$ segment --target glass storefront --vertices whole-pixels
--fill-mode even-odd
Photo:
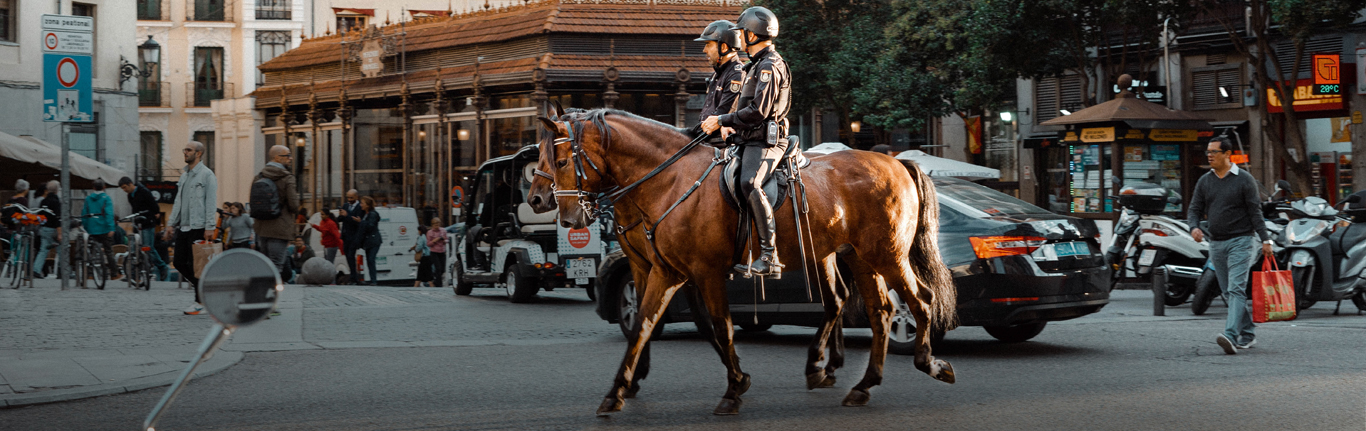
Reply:
[[[378,205],[403,204],[404,166],[403,119],[388,109],[362,109],[355,112],[352,163],[352,188],[356,189],[361,196],[372,196]]]

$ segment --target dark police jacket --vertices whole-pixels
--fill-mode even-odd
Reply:
[[[770,45],[751,57],[751,62],[744,67],[745,76],[735,108],[731,113],[720,115],[720,125],[734,128],[742,141],[748,145],[763,145],[768,139],[767,123],[772,120],[778,125],[776,136],[785,140],[788,132],[787,119],[791,104],[791,81],[788,67],[783,59]]]
[[[699,115],[699,123],[691,128],[690,132],[692,136],[702,135],[701,121],[711,116],[717,116],[731,112],[735,101],[741,90],[743,78],[743,65],[736,56],[729,61],[719,66],[714,66],[714,74],[707,79],[707,92],[704,103]]]

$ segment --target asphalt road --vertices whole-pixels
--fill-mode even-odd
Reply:
[[[883,385],[873,389],[870,406],[849,409],[838,404],[867,364],[868,330],[849,330],[848,361],[835,389],[805,390],[802,369],[811,329],[781,326],[765,332],[740,334],[738,347],[742,368],[754,377],[739,417],[717,417],[709,414],[724,391],[724,370],[714,352],[683,324],[673,325],[655,345],[653,369],[639,396],[611,419],[595,418],[594,411],[608,388],[626,345],[613,326],[597,320],[582,291],[554,292],[537,304],[508,304],[492,290],[477,290],[474,297],[452,298],[449,290],[347,287],[306,289],[302,320],[305,341],[326,345],[442,340],[453,345],[381,348],[331,348],[247,353],[245,359],[225,372],[193,382],[159,424],[162,430],[213,429],[423,430],[432,429],[1120,429],[1366,430],[1366,316],[1330,316],[1331,308],[1322,304],[1297,321],[1261,325],[1256,349],[1225,356],[1212,339],[1223,328],[1222,307],[1196,319],[1185,307],[1168,308],[1168,317],[1152,317],[1147,292],[1120,292],[1116,301],[1097,315],[1049,326],[1034,342],[999,344],[978,327],[955,330],[935,353],[953,364],[959,381],[954,386],[938,382],[914,369],[909,356],[890,356]],[[158,388],[135,393],[0,411],[0,430],[68,430],[135,429],[166,389]],[[349,304],[339,298],[362,298]]]

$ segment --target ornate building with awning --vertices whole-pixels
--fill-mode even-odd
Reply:
[[[542,0],[515,6],[430,17],[305,40],[301,45],[260,66],[266,83],[247,98],[214,102],[220,150],[219,186],[224,200],[245,200],[251,177],[265,164],[265,149],[280,143],[295,148],[295,168],[306,207],[336,206],[345,191],[353,188],[383,204],[450,209],[452,191],[485,160],[513,153],[541,138],[536,116],[545,116],[553,103],[582,108],[613,107],[679,126],[695,123],[711,68],[696,37],[710,21],[736,18],[744,4],[732,1],[603,0],[597,1]]]

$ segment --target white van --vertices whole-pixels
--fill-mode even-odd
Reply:
[[[377,282],[411,281],[416,279],[415,266],[415,252],[409,249],[416,243],[420,223],[415,209],[406,207],[380,207],[375,209],[381,217],[378,228],[382,239],[382,243],[375,257]],[[368,265],[363,261],[367,257],[364,250],[357,250],[358,261],[363,264],[357,268],[368,279]]]

